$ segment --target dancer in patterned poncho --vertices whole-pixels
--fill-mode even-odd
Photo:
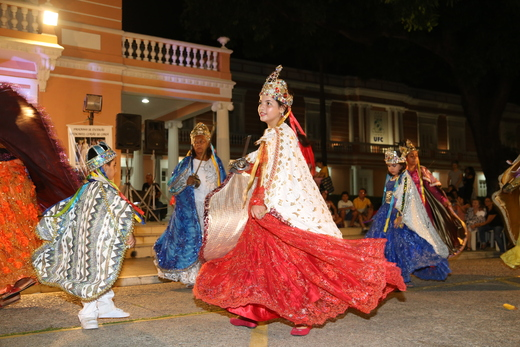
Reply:
[[[43,284],[59,287],[69,293],[82,299],[84,307],[78,315],[83,329],[93,329],[98,328],[97,318],[122,318],[130,315],[115,306],[111,298],[115,295],[111,289],[119,274],[126,249],[135,245],[135,240],[132,234],[135,220],[140,220],[140,212],[119,191],[112,181],[116,171],[116,153],[102,141],[101,143],[90,148],[87,155],[87,168],[90,172],[86,183],[71,197],[58,203],[46,211],[37,228],[38,235],[47,242],[33,254],[33,263],[39,279]]]

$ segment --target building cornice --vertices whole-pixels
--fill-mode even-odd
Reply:
[[[14,38],[0,36],[0,50],[5,51],[13,52],[13,54],[21,55],[21,57],[35,63],[39,89],[41,92],[45,92],[47,83],[50,76],[50,72],[55,68],[57,60],[62,54],[64,47],[57,44]]]
[[[67,57],[62,57],[56,62],[56,66],[84,71],[112,74],[124,77],[128,77],[137,78],[145,80],[150,80],[195,86],[215,88],[221,92],[217,96],[231,98],[232,90],[236,82],[210,77],[203,77],[185,74],[165,72],[164,70],[158,70],[114,64],[97,61],[85,60]],[[195,92],[196,94],[205,95],[215,95],[215,94]],[[182,91],[185,93],[195,93],[191,91]],[[150,85],[143,85],[143,87],[150,88]],[[164,88],[164,90],[175,90],[170,88]]]

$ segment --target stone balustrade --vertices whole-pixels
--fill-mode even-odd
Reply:
[[[125,33],[122,38],[122,53],[125,58],[164,64],[209,70],[219,71],[218,61],[219,55],[222,49],[213,47],[149,36],[130,33]]]
[[[41,34],[42,22],[42,15],[43,11],[40,6],[25,2],[17,1],[0,1],[0,27],[2,28],[25,32],[32,33]]]

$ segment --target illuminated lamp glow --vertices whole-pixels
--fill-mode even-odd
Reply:
[[[45,10],[43,14],[43,24],[54,26],[57,26],[58,22],[58,13],[53,11]]]
[[[142,103],[146,103],[145,104],[149,103],[149,99],[147,98],[143,98],[142,101]]]

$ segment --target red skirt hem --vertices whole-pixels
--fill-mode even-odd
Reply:
[[[326,235],[317,234],[291,227],[268,214],[260,220],[250,218],[235,248],[225,256],[203,264],[196,281],[194,292],[196,297],[208,303],[222,307],[229,311],[254,320],[261,321],[281,317],[298,324],[309,325],[320,324],[344,312],[350,307],[368,313],[377,307],[380,301],[395,289],[406,290],[399,268],[393,263],[388,262],[384,255],[385,239],[345,240]]]

